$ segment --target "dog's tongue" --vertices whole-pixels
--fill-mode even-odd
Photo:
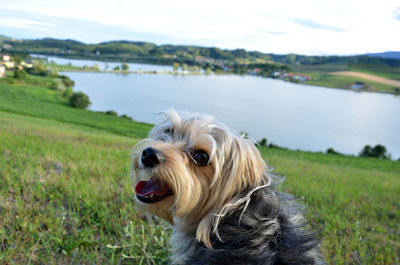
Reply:
[[[169,186],[166,184],[162,185],[159,181],[152,179],[151,180],[145,181],[139,181],[135,187],[135,191],[138,195],[143,196],[147,196],[151,194],[154,194],[158,196],[162,196],[166,194],[169,190]]]

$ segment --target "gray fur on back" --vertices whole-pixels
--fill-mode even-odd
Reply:
[[[171,239],[173,246],[173,264],[208,264],[212,265],[225,264],[319,264],[326,264],[320,249],[320,243],[316,239],[315,234],[307,229],[307,224],[303,217],[303,207],[297,203],[293,197],[287,194],[275,192],[270,186],[253,192],[249,204],[243,213],[243,205],[224,217],[218,227],[218,233],[222,241],[214,233],[210,236],[213,249],[208,249],[204,244],[197,241],[195,237],[195,231],[184,233],[174,231]]]

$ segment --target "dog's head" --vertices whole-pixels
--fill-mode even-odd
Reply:
[[[209,234],[215,223],[215,216],[219,213],[240,194],[245,191],[268,183],[268,177],[266,173],[266,166],[258,150],[251,141],[235,135],[225,126],[216,122],[212,116],[185,114],[179,115],[173,110],[166,112],[167,119],[153,128],[149,134],[149,138],[143,140],[134,148],[133,157],[133,177],[138,205],[142,210],[162,218],[184,230],[196,230],[197,239],[209,245]]]

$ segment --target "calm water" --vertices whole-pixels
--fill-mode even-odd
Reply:
[[[365,93],[294,84],[278,80],[248,76],[176,76],[164,74],[151,75],[133,74],[128,75],[105,73],[65,73],[76,82],[75,90],[87,93],[92,101],[90,109],[98,111],[114,110],[121,114],[127,114],[136,120],[154,123],[162,118],[155,114],[172,107],[180,111],[202,112],[213,115],[239,132],[246,131],[253,139],[258,140],[265,136],[270,142],[293,149],[324,151],[331,146],[337,151],[349,154],[356,154],[367,144],[373,145],[384,144],[395,159],[400,158],[400,97],[375,93]]]
[[[36,55],[33,54],[32,57],[36,57],[47,58],[49,62],[53,61],[61,65],[66,65],[70,63],[75,66],[84,67],[82,66],[87,66],[91,67],[95,64],[99,65],[100,70],[111,70],[117,66],[121,66],[122,63],[116,62],[106,62],[90,60],[73,59],[48,56]],[[140,70],[145,71],[158,71],[156,72],[172,71],[174,67],[167,65],[161,65],[145,64],[131,63],[127,63],[130,71],[136,71]],[[108,65],[108,69],[106,68]]]

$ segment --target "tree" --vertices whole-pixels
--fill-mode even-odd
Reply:
[[[181,65],[182,72],[183,71],[188,71],[188,65],[185,63]]]
[[[296,55],[294,54],[290,54],[286,55],[286,59],[285,57],[287,63],[290,64],[294,64],[296,61]]]
[[[76,92],[74,93],[73,93],[69,100],[69,105],[73,107],[82,109],[86,109],[91,103],[88,96],[85,93],[81,92]]]
[[[127,63],[123,63],[121,66],[122,70],[124,71],[128,71],[129,69],[129,65]]]
[[[178,71],[179,67],[179,63],[178,62],[174,62],[173,65],[173,70],[174,72]]]
[[[112,69],[115,71],[119,71],[120,69],[120,67],[118,66],[116,66]]]
[[[23,70],[16,69],[15,71],[14,69],[14,73],[13,75],[15,79],[22,80],[26,79],[27,75],[27,72]]]
[[[267,141],[267,139],[266,138],[262,138],[258,143],[259,145],[264,147],[268,146]]]
[[[361,157],[369,157],[371,153],[372,148],[371,147],[370,145],[366,145],[362,150],[359,155]]]
[[[373,148],[372,149],[372,153],[374,157],[381,158],[388,158],[386,147],[382,145],[377,145]]]
[[[366,145],[362,150],[359,155],[361,157],[373,157],[385,159],[389,158],[390,156],[387,152],[386,147],[382,145],[379,144],[372,148],[370,145]]]

